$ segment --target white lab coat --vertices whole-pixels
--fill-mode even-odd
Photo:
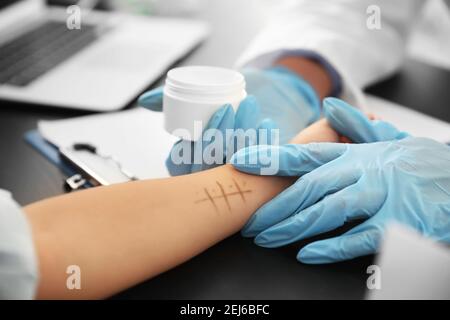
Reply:
[[[268,67],[279,57],[286,54],[302,54],[305,50],[313,52],[326,59],[339,74],[343,82],[341,98],[363,109],[365,104],[361,90],[366,86],[387,77],[399,69],[404,58],[406,43],[411,27],[418,18],[421,9],[425,1],[420,0],[299,0],[288,2],[280,15],[275,18],[252,42],[237,62],[238,67],[252,66],[257,67]],[[367,13],[367,8],[373,5],[378,6],[380,10],[380,29],[369,29],[366,21],[372,17],[372,12]]]

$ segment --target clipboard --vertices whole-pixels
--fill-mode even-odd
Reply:
[[[59,148],[44,139],[42,135],[36,130],[30,130],[25,135],[25,140],[36,150],[48,160],[59,168],[67,177],[64,184],[66,191],[72,191],[97,186],[103,186],[135,180],[138,180],[132,174],[123,169],[118,161],[111,156],[100,155],[94,150],[85,150],[88,148],[80,148],[76,146],[69,148]],[[86,143],[85,146],[90,146]]]
[[[134,108],[124,111],[102,114],[97,114],[59,120],[39,120],[36,129],[25,133],[25,140],[42,155],[61,170],[68,178],[65,185],[71,190],[99,185],[107,185],[134,180],[164,178],[170,176],[165,164],[166,159],[173,145],[179,139],[169,134],[164,128],[163,115],[159,112],[154,112],[141,108]],[[73,148],[78,144],[83,144],[83,148]]]

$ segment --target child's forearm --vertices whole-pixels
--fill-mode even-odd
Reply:
[[[104,297],[165,271],[185,261],[239,230],[257,208],[287,186],[289,182],[281,178],[264,178],[242,174],[227,165],[218,168],[190,175],[158,180],[149,180],[97,188],[45,200],[25,208],[31,223],[39,256],[40,276],[39,297],[78,297],[89,298]],[[81,269],[82,290],[68,290],[66,286],[66,270],[69,265],[78,265]]]
[[[254,211],[289,185],[292,180],[284,178],[251,176],[234,170],[230,165],[190,175],[165,179],[141,181],[91,189],[49,199],[27,206],[25,210],[30,220],[39,261],[40,279],[38,298],[99,298],[108,296],[167,270],[185,261],[241,229]],[[68,290],[66,286],[66,270],[69,265],[78,265],[81,270],[81,290]],[[296,138],[295,142],[302,143],[317,141],[336,141],[331,130],[329,136],[311,130]]]

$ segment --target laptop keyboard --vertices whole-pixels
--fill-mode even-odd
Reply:
[[[24,34],[0,46],[0,84],[7,84],[17,86],[25,86],[75,54],[94,41],[97,37],[95,30],[95,26],[83,24],[81,29],[68,30],[65,22],[53,21],[47,21],[35,29]]]

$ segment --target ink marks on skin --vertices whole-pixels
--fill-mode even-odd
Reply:
[[[238,197],[246,204],[246,199],[245,195],[252,192],[251,190],[245,188],[245,183],[241,186],[238,182],[232,179],[232,183],[228,185],[228,188],[225,188],[224,184],[220,183],[219,181],[215,181],[215,186],[211,188],[203,188],[203,197],[195,201],[195,203],[209,202],[214,208],[216,212],[219,212],[219,206],[220,201],[224,201],[225,205],[230,213],[232,208],[231,209],[230,197]]]
[[[227,206],[228,210],[231,211],[231,207],[229,201],[228,196],[223,187],[222,184],[220,184],[217,180],[216,183],[221,193],[221,194],[225,201]]]
[[[233,182],[236,188],[236,189],[241,197],[243,202],[245,203],[246,202],[245,198],[244,193],[241,189],[238,183],[233,179]]]
[[[218,208],[214,200],[214,199],[208,191],[208,189],[206,188],[204,188],[204,191],[207,197],[207,198],[203,200],[209,200],[213,205],[216,211],[218,211]]]

